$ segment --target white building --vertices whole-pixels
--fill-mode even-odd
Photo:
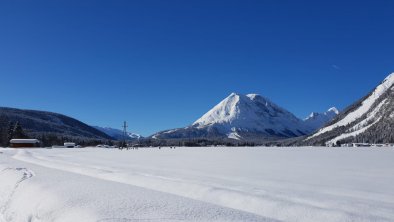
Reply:
[[[75,148],[76,144],[72,142],[65,142],[64,145],[65,148]]]

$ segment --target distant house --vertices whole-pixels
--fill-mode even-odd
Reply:
[[[367,143],[352,143],[352,146],[355,147],[371,147],[371,144]]]
[[[77,145],[75,143],[71,142],[65,142],[64,145],[65,148],[73,148]]]
[[[11,139],[10,142],[10,147],[17,148],[28,148],[39,147],[40,145],[40,141],[36,139]]]

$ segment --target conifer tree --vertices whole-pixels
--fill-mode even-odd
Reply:
[[[14,138],[14,128],[15,124],[14,126],[13,122],[9,122],[7,131],[7,140],[9,141]]]
[[[9,141],[8,140],[8,131],[9,121],[7,117],[3,115],[1,115],[0,118],[0,146],[4,146],[3,147],[7,146]]]
[[[14,126],[13,133],[13,138],[21,139],[26,138],[26,136],[22,128],[22,127],[19,122],[16,122]]]

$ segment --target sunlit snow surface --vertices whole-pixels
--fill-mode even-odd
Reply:
[[[187,221],[355,221],[394,221],[394,148],[266,148],[262,147],[248,148],[221,148],[183,148],[171,149],[141,148],[137,150],[125,150],[92,148],[82,149],[0,149],[0,222],[9,221]]]

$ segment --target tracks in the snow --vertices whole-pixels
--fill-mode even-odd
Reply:
[[[13,168],[7,167],[0,171],[0,175],[7,174],[11,175],[14,174],[14,184],[10,181],[11,183],[10,188],[6,193],[2,194],[7,196],[0,207],[0,222],[5,222],[11,220],[6,215],[14,195],[17,191],[18,188],[22,182],[34,176],[34,172],[26,168]],[[9,175],[5,175],[5,178],[1,178],[4,179],[13,179],[6,177]]]

